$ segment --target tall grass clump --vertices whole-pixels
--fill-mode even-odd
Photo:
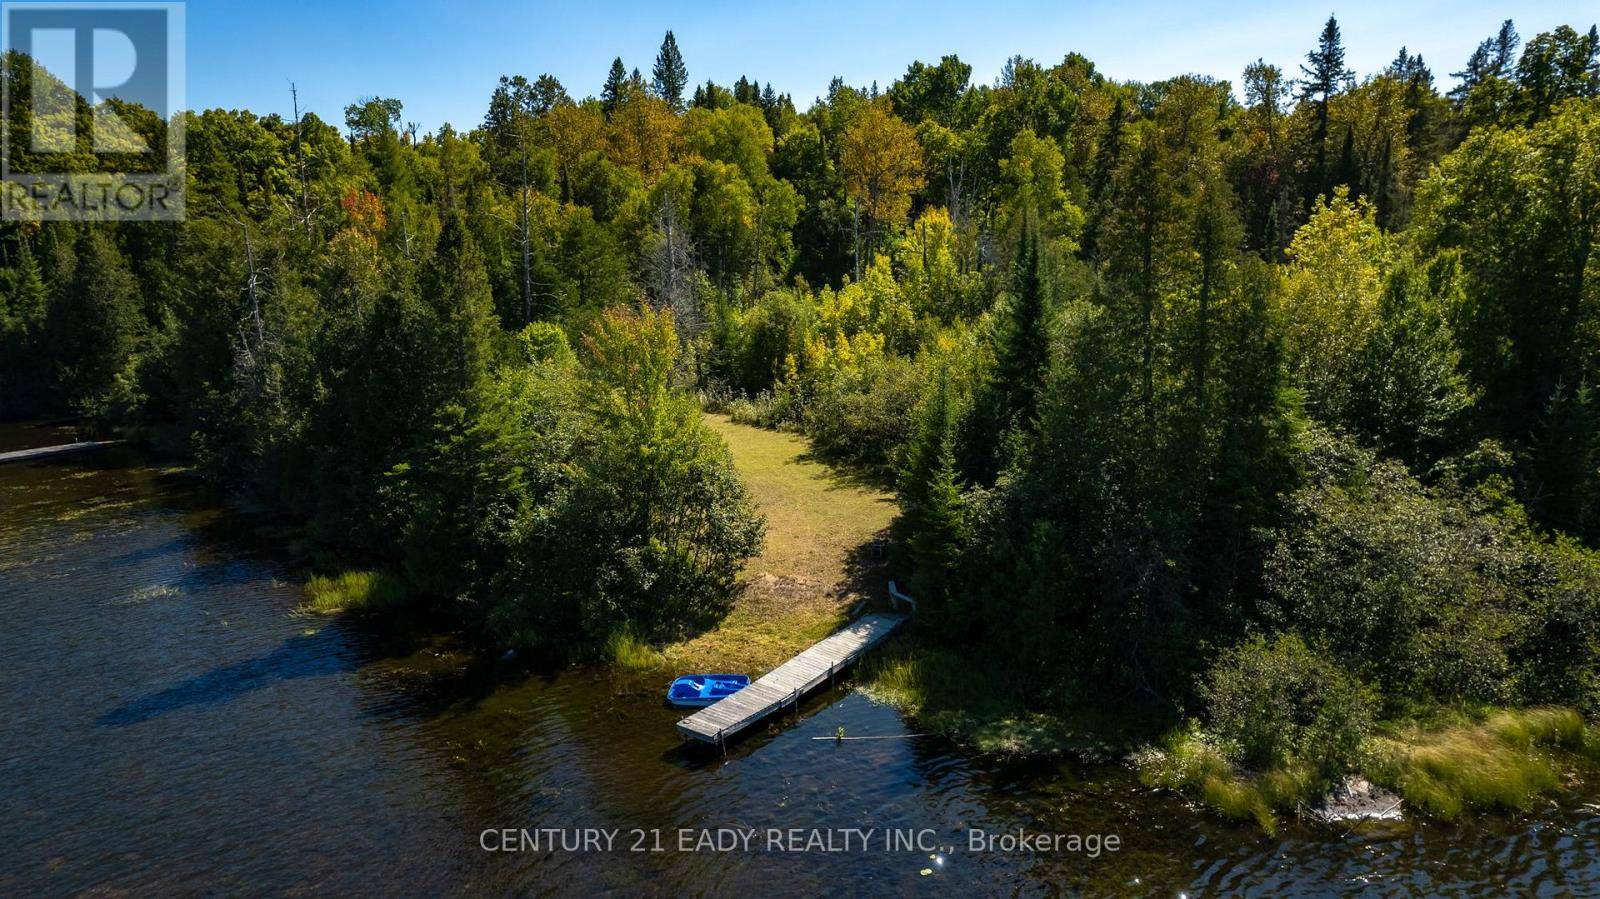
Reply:
[[[315,575],[306,582],[301,610],[317,614],[331,614],[373,611],[402,605],[409,597],[409,592],[404,583],[382,572],[353,570],[330,576]]]
[[[1559,784],[1556,750],[1595,759],[1593,731],[1574,710],[1554,708],[1498,711],[1477,722],[1456,725],[1434,733],[1411,733],[1375,742],[1368,767],[1375,780],[1397,790],[1411,807],[1431,817],[1453,821],[1469,809],[1523,811]]]
[[[656,650],[629,628],[622,628],[612,632],[603,647],[604,659],[614,667],[621,670],[633,672],[646,671],[661,667],[664,662],[662,654]]]
[[[1269,834],[1275,833],[1277,822],[1268,796],[1259,782],[1244,778],[1237,774],[1230,759],[1238,750],[1222,743],[1200,731],[1197,725],[1170,733],[1160,748],[1149,748],[1137,754],[1134,759],[1141,781],[1148,786],[1172,790],[1195,797],[1225,817],[1237,821],[1253,821]]]
[[[996,678],[982,668],[964,663],[960,657],[947,650],[932,647],[902,645],[869,657],[860,665],[859,678],[864,693],[877,700],[894,706],[949,737],[961,740],[969,739],[977,722],[995,719],[1018,710],[1005,697],[1007,693]]]
[[[752,398],[740,396],[724,402],[724,410],[735,423],[758,427],[775,428],[790,420],[790,404],[787,396],[771,391],[764,390],[759,392]]]

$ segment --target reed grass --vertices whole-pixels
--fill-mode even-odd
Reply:
[[[607,661],[617,669],[630,672],[643,672],[656,670],[664,666],[665,661],[661,653],[652,647],[630,629],[624,628],[611,633],[604,647],[604,654]]]
[[[1559,786],[1560,755],[1599,758],[1592,750],[1594,731],[1576,711],[1557,707],[1494,711],[1479,721],[1458,724],[1433,732],[1411,730],[1375,743],[1368,766],[1375,781],[1398,791],[1412,809],[1440,820],[1454,820],[1471,810],[1519,811],[1529,809],[1538,798]]]
[[[303,602],[300,607],[302,611],[317,614],[334,614],[364,612],[403,604],[409,597],[409,592],[402,582],[382,572],[350,570],[331,576],[312,576],[305,585]]]

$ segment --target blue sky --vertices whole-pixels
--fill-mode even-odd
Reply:
[[[468,128],[478,124],[499,74],[555,74],[575,97],[596,93],[614,55],[647,73],[665,29],[673,28],[693,82],[730,83],[743,73],[791,94],[803,110],[835,74],[854,84],[889,84],[915,59],[931,61],[952,51],[974,67],[974,81],[991,82],[1009,56],[1019,53],[1049,64],[1076,49],[1114,78],[1150,80],[1190,71],[1233,80],[1258,55],[1294,74],[1330,11],[1339,15],[1351,66],[1364,75],[1387,64],[1402,43],[1423,54],[1442,82],[1509,15],[1525,38],[1563,23],[1586,27],[1599,17],[1595,4],[1573,2],[1452,0],[1260,3],[1156,0],[1129,2],[983,2],[824,0],[791,7],[752,0],[694,2],[573,2],[400,0],[349,2],[191,0],[188,4],[188,105],[290,113],[289,81],[298,82],[302,106],[338,124],[345,104],[365,95],[393,96],[405,102],[404,118],[430,132],[444,122]]]

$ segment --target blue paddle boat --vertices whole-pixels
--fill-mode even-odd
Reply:
[[[745,688],[750,682],[749,676],[734,674],[692,674],[679,677],[671,684],[667,696],[668,702],[674,706],[687,708],[708,706]]]

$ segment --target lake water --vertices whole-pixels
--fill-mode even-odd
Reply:
[[[471,663],[446,638],[407,638],[295,613],[299,590],[282,549],[239,528],[184,477],[151,468],[137,452],[114,450],[0,469],[0,896],[60,895],[86,892],[399,895],[687,894],[734,895],[1058,894],[1383,893],[1600,894],[1600,804],[1583,796],[1548,803],[1529,815],[1354,835],[1315,826],[1286,825],[1274,839],[1197,814],[1176,799],[1141,788],[1120,765],[993,765],[926,738],[838,742],[813,737],[910,733],[896,712],[842,689],[809,702],[799,719],[736,745],[727,758],[684,750],[671,727],[679,714],[594,672],[531,676],[497,664]],[[971,830],[1118,836],[1118,852],[970,852]],[[486,852],[484,830],[615,829],[612,847]],[[843,829],[873,829],[866,851],[780,851],[768,845],[769,828],[805,845],[816,828],[842,849]],[[749,850],[694,846],[702,832],[755,830]],[[0,428],[0,450],[51,442],[45,430]],[[885,830],[936,849],[883,849]]]

